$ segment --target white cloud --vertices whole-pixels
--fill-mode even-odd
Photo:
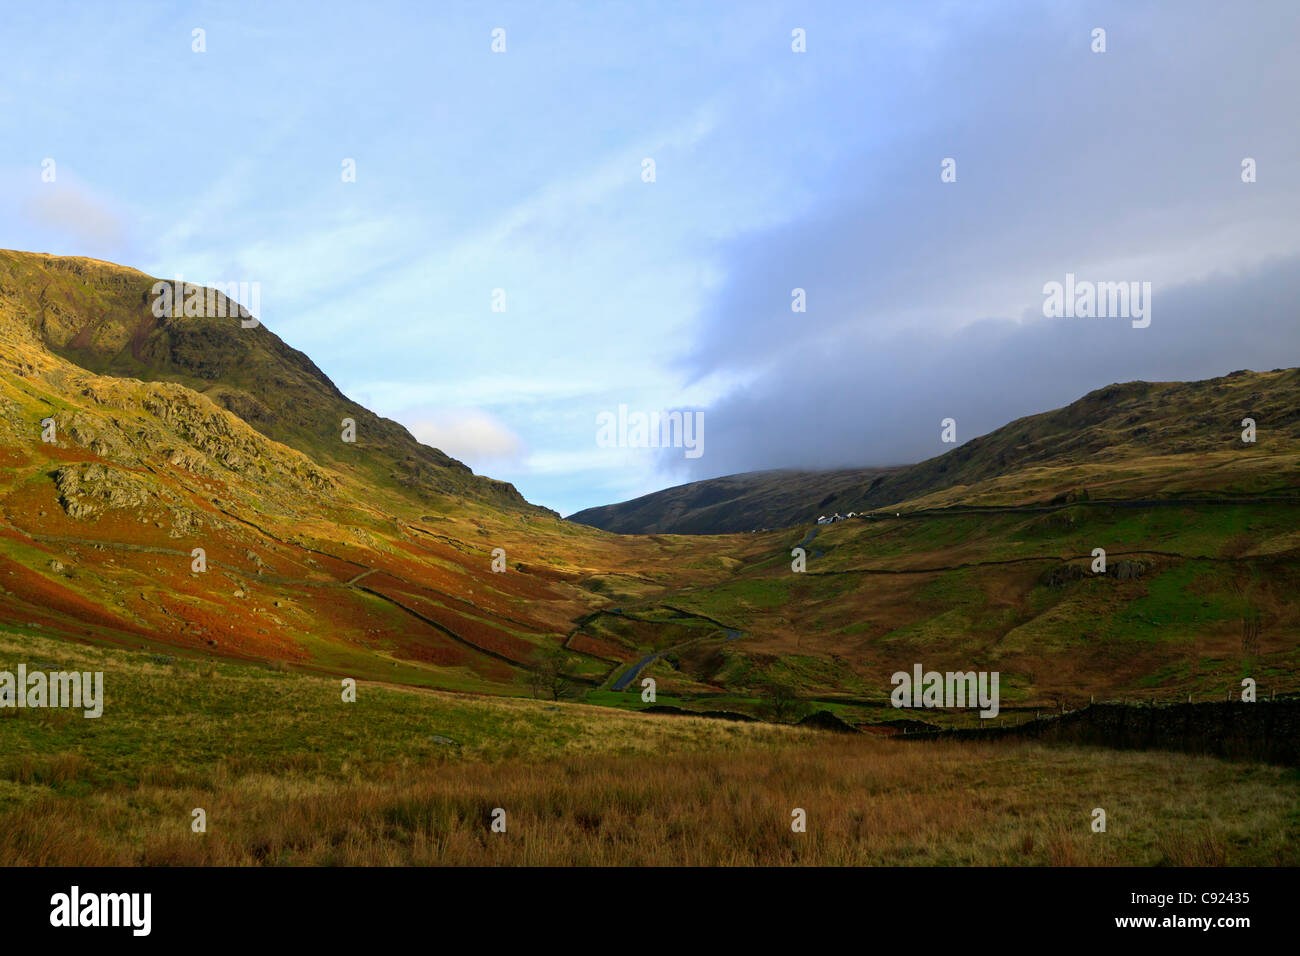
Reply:
[[[121,218],[106,202],[96,197],[90,190],[67,178],[61,171],[56,182],[40,185],[22,204],[22,213],[34,226],[71,239],[91,251],[100,252],[120,248],[125,242],[125,229]]]
[[[498,419],[483,410],[464,408],[448,408],[424,411],[414,418],[407,416],[409,429],[418,440],[467,463],[480,472],[484,463],[497,467],[519,460],[526,450],[520,437]]]

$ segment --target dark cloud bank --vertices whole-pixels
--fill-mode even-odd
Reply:
[[[952,416],[962,442],[1021,416],[1056,408],[1111,382],[1200,379],[1243,368],[1269,369],[1300,364],[1300,226],[1300,139],[1293,113],[1300,63],[1287,53],[1300,25],[1300,6],[1269,4],[1239,8],[1170,4],[1155,10],[1112,6],[1077,14],[996,17],[946,55],[940,73],[892,104],[910,117],[905,137],[888,138],[842,173],[837,202],[794,216],[792,223],[735,241],[719,252],[728,276],[683,363],[689,378],[731,373],[748,381],[706,410],[706,454],[694,463],[664,454],[665,473],[680,481],[775,467],[821,468],[913,462],[942,452],[940,420]],[[1044,318],[1041,287],[1069,272],[1094,281],[1153,281],[1151,327],[1136,330],[1125,318]],[[1089,54],[1086,38],[1092,25],[1108,26],[1109,53]],[[1261,181],[1242,184],[1239,164],[1246,155],[1258,160]],[[958,182],[939,183],[940,160],[957,158]],[[789,311],[794,287],[807,289],[808,313]],[[888,116],[855,118],[888,126]]]

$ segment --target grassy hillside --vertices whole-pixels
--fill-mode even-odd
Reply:
[[[876,723],[900,716],[888,703],[891,674],[921,661],[927,668],[999,670],[1005,721],[1025,718],[1039,709],[1099,700],[1222,700],[1248,676],[1273,693],[1300,692],[1300,605],[1293,598],[1300,584],[1300,504],[1280,502],[1124,507],[1076,504],[1023,510],[931,512],[848,521],[823,528],[809,541],[805,529],[742,537],[767,551],[723,580],[625,605],[585,622],[581,632],[624,650],[629,662],[657,652],[642,673],[657,680],[660,693],[693,707],[763,712],[764,701],[779,687],[792,690],[812,707],[833,710],[854,723]],[[792,572],[790,550],[801,543],[809,555],[806,572]],[[1107,550],[1106,573],[1093,573],[1093,549]],[[928,712],[907,716],[944,723],[955,716]]]
[[[103,716],[92,721],[62,710],[0,710],[0,865],[405,864],[1077,865],[1081,864],[1296,865],[1300,782],[1294,771],[1180,755],[1024,745],[907,744],[764,725],[628,714],[577,705],[473,698],[362,684],[355,703],[342,702],[339,682],[227,662],[191,662],[166,655],[95,648],[0,630],[0,671],[24,662],[34,669],[103,671],[106,701]],[[1091,811],[1098,805],[1108,810],[1108,833],[1091,833]],[[791,832],[791,810],[806,810],[807,833]],[[506,811],[506,833],[492,833],[489,824],[497,807]],[[195,808],[206,811],[206,833],[191,829]]]

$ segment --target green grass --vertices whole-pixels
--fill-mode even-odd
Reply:
[[[48,788],[49,767],[62,756],[76,755],[82,771],[57,789],[83,790],[117,784],[133,786],[161,772],[178,781],[208,777],[218,765],[243,773],[301,773],[348,778],[386,768],[464,757],[489,760],[588,752],[647,753],[659,746],[731,746],[739,738],[724,725],[651,721],[584,706],[395,689],[360,683],[355,704],[342,701],[342,680],[289,673],[247,664],[187,660],[177,656],[81,645],[2,630],[0,634],[0,670],[14,671],[21,662],[31,671],[83,670],[104,672],[104,713],[96,720],[65,709],[2,709],[0,721],[0,803],[33,796]],[[455,745],[437,742],[438,735],[456,741]],[[783,728],[766,731],[774,740]]]
[[[1156,640],[1170,640],[1195,633],[1206,625],[1226,621],[1239,621],[1249,612],[1250,604],[1246,596],[1225,591],[1224,577],[1219,569],[1205,567],[1195,563],[1187,563],[1168,569],[1146,581],[1146,594],[1131,602],[1117,617],[1124,633],[1137,639]]]

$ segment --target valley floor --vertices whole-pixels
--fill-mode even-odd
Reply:
[[[31,669],[103,671],[104,715],[93,720],[67,710],[0,709],[0,865],[241,865],[348,864],[709,865],[1295,865],[1300,863],[1300,773],[1293,769],[1178,754],[1016,743],[908,743],[769,725],[641,715],[590,706],[475,697],[361,684],[354,703],[343,702],[339,681],[235,663],[206,663],[0,632],[0,669],[21,656]],[[1096,808],[1106,811],[1106,833],[1091,829]],[[193,810],[205,811],[206,833],[192,830]],[[806,814],[806,833],[792,832],[793,811]],[[497,809],[505,810],[505,833],[491,829]]]

